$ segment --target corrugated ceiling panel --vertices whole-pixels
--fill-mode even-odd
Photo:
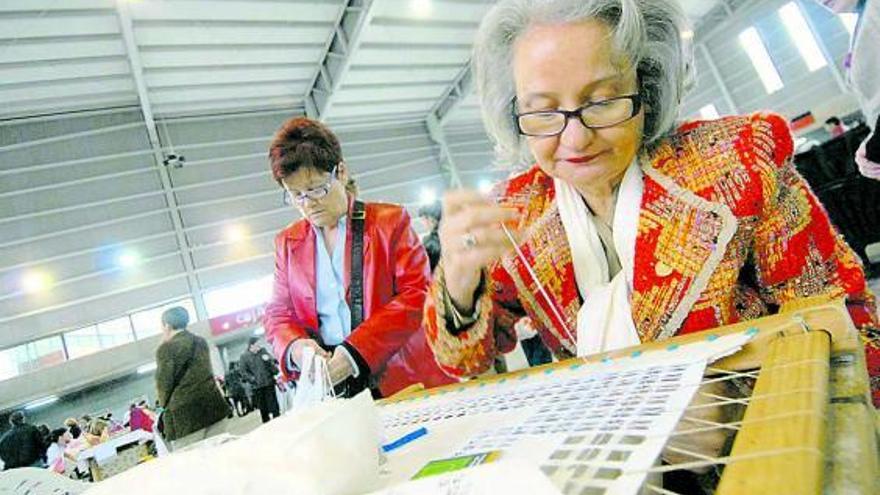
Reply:
[[[3,3],[0,13],[0,119],[76,110],[137,104],[135,89],[119,35],[119,24],[112,2],[33,2],[12,1]]]
[[[180,278],[185,276],[158,175],[152,157],[143,151],[149,149],[145,126],[136,111],[74,118],[3,124],[3,136],[15,136],[0,148],[1,174],[19,184],[19,188],[0,191],[0,276],[0,348],[25,340],[59,331],[71,326],[115,317],[137,307],[163,301],[143,297],[161,289],[171,293],[179,292]],[[22,282],[27,274],[45,272],[51,279],[49,290],[38,293],[24,293]],[[117,260],[126,248],[141,257],[134,270],[121,270]]]

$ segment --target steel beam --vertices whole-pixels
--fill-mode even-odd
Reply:
[[[470,94],[473,88],[473,75],[471,67],[470,59],[444,92],[440,99],[434,105],[429,112],[428,119],[434,119],[442,126],[446,121],[451,113],[458,104]]]
[[[311,119],[324,119],[333,102],[333,98],[350,66],[353,56],[359,45],[363,29],[368,25],[372,15],[373,0],[344,0],[344,4],[336,21],[335,27],[325,49],[319,65],[309,85],[304,98],[306,113]]]
[[[193,257],[184,231],[182,219],[169,171],[164,163],[164,155],[149,97],[146,83],[143,72],[143,67],[134,34],[133,24],[128,4],[124,1],[117,1],[115,5],[126,49],[127,55],[138,95],[140,107],[143,115],[156,168],[159,175],[182,261],[185,268],[188,285],[193,298],[197,314],[199,320],[206,320],[208,316],[203,299],[203,294],[194,267]]]

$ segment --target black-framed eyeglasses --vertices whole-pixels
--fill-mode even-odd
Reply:
[[[289,205],[296,204],[301,206],[309,199],[316,201],[322,199],[328,195],[336,178],[337,167],[334,167],[330,173],[330,176],[327,182],[318,186],[314,187],[302,192],[294,192],[285,188],[284,194],[285,198],[285,203]]]
[[[601,129],[615,126],[633,118],[640,112],[642,104],[641,96],[637,94],[630,94],[588,103],[574,110],[544,110],[520,113],[516,113],[514,104],[514,115],[519,133],[526,136],[541,137],[556,136],[563,132],[571,118],[578,118],[584,126],[590,129]]]

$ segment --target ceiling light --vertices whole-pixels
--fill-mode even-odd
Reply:
[[[420,196],[420,202],[425,205],[431,204],[437,201],[437,195],[434,189],[430,188],[422,188]]]
[[[794,2],[790,2],[779,9],[778,13],[790,36],[807,66],[809,71],[814,71],[827,66],[827,61],[819,46],[817,41],[810,28],[799,6]]]
[[[137,265],[140,261],[140,257],[137,253],[130,251],[122,253],[118,256],[117,261],[118,266],[122,268],[131,268]]]
[[[431,0],[411,0],[410,8],[412,13],[415,17],[422,18],[426,18],[431,15],[433,10],[433,6]]]
[[[680,32],[681,39],[686,40],[690,40],[694,38],[694,34],[695,34],[693,30],[685,30]]]
[[[756,28],[750,27],[740,33],[738,37],[740,44],[746,52],[759,76],[767,94],[771,94],[783,88],[783,83],[779,74]]]
[[[483,179],[479,181],[478,188],[479,191],[484,194],[487,194],[492,190],[493,186],[492,182],[487,179]]]
[[[720,116],[715,105],[710,103],[704,106],[699,109],[700,116],[704,119],[710,120],[714,119],[718,119]]]
[[[226,228],[225,237],[230,242],[240,242],[246,239],[247,235],[248,235],[247,230],[244,226],[240,225],[231,225]]]
[[[25,274],[22,278],[21,282],[22,290],[27,293],[38,293],[46,290],[52,285],[52,278],[47,273],[40,271],[33,271]]]

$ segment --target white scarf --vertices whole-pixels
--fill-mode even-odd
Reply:
[[[630,299],[632,289],[635,242],[643,189],[643,175],[636,159],[628,168],[621,183],[616,201],[613,225],[614,246],[623,269],[610,281],[607,259],[591,213],[575,188],[564,181],[554,179],[557,205],[571,251],[577,285],[584,302],[577,315],[577,356],[583,356],[640,344],[640,340],[632,318]]]

